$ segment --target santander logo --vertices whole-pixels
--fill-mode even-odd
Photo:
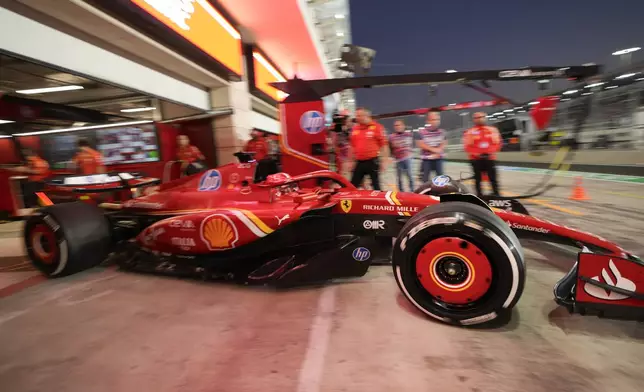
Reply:
[[[194,0],[145,0],[145,2],[169,19],[183,30],[190,30],[190,26],[188,26],[187,22],[195,11]]]
[[[623,277],[611,258],[608,266],[615,279],[613,280],[605,268],[602,269],[601,276],[606,284],[622,289],[632,291],[636,291],[636,286],[634,282],[628,279]],[[620,293],[609,291],[586,282],[584,286],[584,290],[587,294],[600,299],[611,301],[622,300],[630,297]],[[601,282],[599,275],[591,278],[593,280]]]

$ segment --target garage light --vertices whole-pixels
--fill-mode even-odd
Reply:
[[[451,69],[444,71],[447,73],[455,73],[458,71]]]
[[[344,35],[344,33],[339,31],[335,34],[339,37],[343,37]]]
[[[58,92],[78,90],[84,89],[84,86],[74,85],[66,85],[68,86],[63,86],[44,88],[33,89],[21,90],[17,90],[14,92],[21,94],[29,95],[34,94],[40,94]]]
[[[605,88],[606,90],[611,89],[617,88],[619,86],[609,86]]]
[[[454,106],[457,104],[455,103],[451,103],[447,106]]]
[[[536,105],[540,102],[534,101],[533,101],[528,104],[530,105]]]
[[[599,82],[591,84],[590,84],[584,87],[589,88],[598,87],[603,85],[607,82]]]
[[[641,49],[640,47],[631,47],[633,48],[629,48],[616,51],[612,53],[612,55],[617,56],[623,55],[627,54],[632,53]]]
[[[640,78],[634,80],[636,81],[643,81],[644,79],[644,77]]]
[[[620,79],[624,79],[632,77],[636,75],[636,73],[628,73],[616,77],[615,79],[619,80]]]
[[[344,19],[345,17],[345,15],[343,14],[335,14],[335,18],[338,19]]]
[[[126,113],[142,112],[147,111],[151,111],[157,109],[154,107],[139,107],[141,108],[137,108],[123,109],[119,111]]]
[[[569,95],[574,94],[578,92],[578,90],[569,90],[567,91],[566,91],[562,94]]]
[[[30,136],[48,134],[61,133],[79,131],[84,130],[99,129],[120,127],[137,125],[148,124],[154,122],[150,120],[143,120],[141,121],[136,121],[115,123],[99,125],[89,126],[76,127],[72,128],[56,129],[42,131],[22,133],[18,134],[14,134],[11,136]]]
[[[13,122],[15,121],[8,120],[4,120],[0,119],[0,124],[14,123]]]
[[[513,109],[508,109],[503,111],[506,113],[514,112],[513,111]]]

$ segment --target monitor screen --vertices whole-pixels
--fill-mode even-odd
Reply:
[[[90,146],[102,154],[106,165],[122,164],[159,161],[160,153],[156,130],[154,124],[145,124],[147,125],[92,130],[55,134],[50,134],[41,136],[43,158],[49,162],[52,169],[63,169],[69,167],[78,149],[77,144],[82,137],[89,142]]]
[[[96,133],[96,148],[103,156],[106,165],[159,161],[160,156],[156,130],[154,125],[148,125],[120,128],[114,128],[99,130]]]
[[[86,139],[93,148],[96,146],[96,141],[95,132],[91,130],[53,134],[46,134],[41,136],[41,148],[42,158],[48,161],[52,169],[66,169],[72,161],[74,156],[78,150],[78,141],[81,139]]]

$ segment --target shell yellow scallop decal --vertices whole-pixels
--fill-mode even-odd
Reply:
[[[215,214],[209,216],[202,221],[200,232],[202,241],[207,245],[208,249],[214,251],[234,248],[239,238],[238,232],[234,224],[230,218],[222,214]]]

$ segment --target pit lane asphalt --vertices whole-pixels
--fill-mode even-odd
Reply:
[[[641,391],[644,375],[639,368],[644,359],[644,329],[640,323],[569,315],[552,301],[552,286],[572,265],[575,255],[547,245],[525,243],[528,266],[527,286],[509,324],[494,330],[473,330],[451,327],[428,320],[410,307],[397,288],[390,267],[373,267],[364,279],[282,292],[119,272],[112,269],[96,269],[62,279],[37,282],[38,275],[21,264],[21,248],[17,224],[0,225],[0,250],[13,260],[0,259],[0,285],[6,286],[36,275],[34,284],[0,298],[0,389],[8,391],[258,391],[475,391]],[[535,215],[599,234],[642,256],[644,251],[641,235],[644,231],[644,185],[586,179],[582,182],[591,201],[569,201],[573,178],[561,177],[554,180],[559,186],[526,206]],[[541,174],[505,171],[501,172],[502,189],[518,194],[540,181]],[[447,174],[456,175],[467,166],[448,163]],[[394,183],[390,173],[384,184]]]

